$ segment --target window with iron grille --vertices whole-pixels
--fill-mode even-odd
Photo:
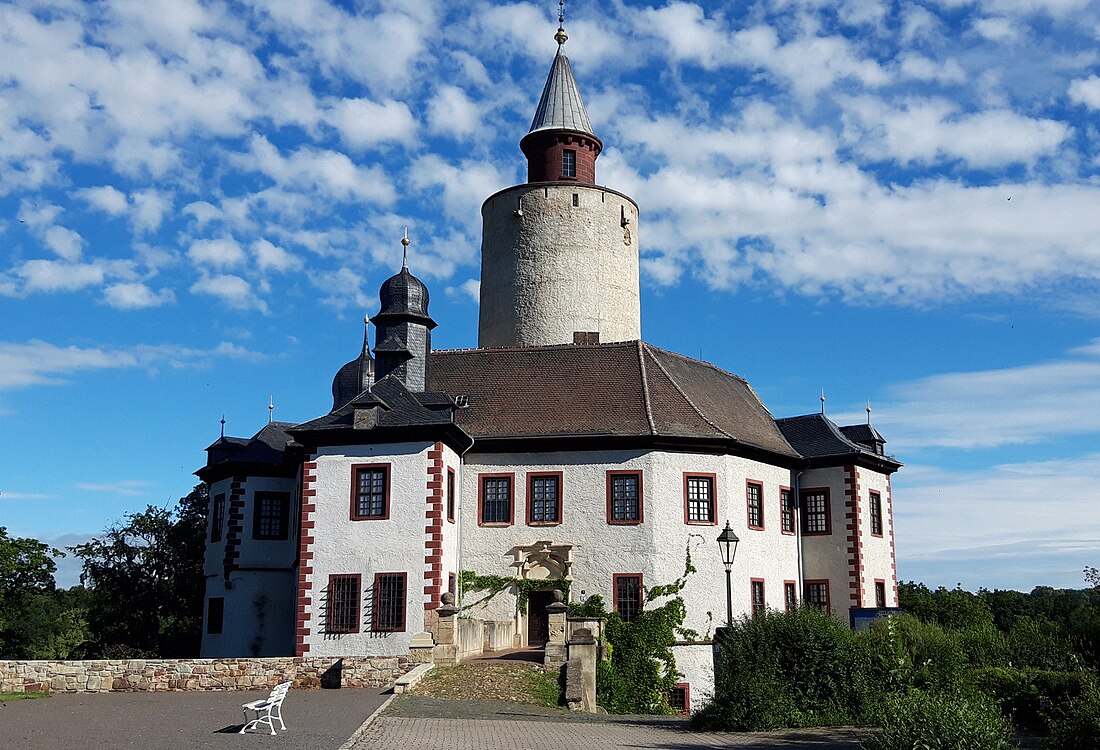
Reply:
[[[787,612],[794,611],[797,607],[796,583],[792,581],[788,581],[784,583],[784,605]]]
[[[804,600],[807,605],[817,607],[823,609],[828,610],[829,606],[829,593],[827,581],[806,581]]]
[[[406,573],[381,573],[375,575],[373,595],[372,630],[376,632],[404,632],[406,622]]]
[[[389,465],[358,465],[353,467],[353,490],[351,520],[383,520],[389,518]]]
[[[448,468],[447,473],[446,499],[447,509],[447,519],[452,522],[455,520],[455,513],[456,509],[455,504],[456,475],[454,470]]]
[[[781,525],[781,532],[785,534],[795,534],[795,520],[793,500],[791,490],[786,488],[781,488],[780,493]]]
[[[562,177],[576,177],[576,150],[564,150],[562,154]]]
[[[481,524],[512,524],[512,478],[505,476],[482,476],[481,481]]]
[[[214,496],[212,503],[210,537],[210,542],[219,542],[222,538],[222,532],[224,525],[225,505],[226,495],[222,493]]]
[[[555,524],[561,522],[561,474],[548,474],[546,475],[529,475],[528,521],[531,524]]]
[[[875,606],[881,609],[886,607],[886,589],[884,581],[875,581],[874,585],[875,593]]]
[[[612,523],[636,523],[642,521],[641,488],[641,476],[640,472],[622,473],[613,472],[608,474],[608,520]]]
[[[801,510],[803,526],[803,532],[807,534],[826,534],[830,532],[829,496],[826,489],[805,490],[801,495]]]
[[[256,492],[253,521],[253,538],[260,540],[284,540],[288,538],[289,506],[290,498],[289,493],[267,492]]]
[[[880,494],[876,492],[871,492],[869,497],[871,534],[881,536],[883,532],[882,507]]]
[[[702,523],[713,524],[715,520],[714,499],[714,480],[712,476],[697,476],[687,475],[685,479],[686,522],[691,523]]]
[[[642,576],[638,574],[615,574],[613,578],[615,590],[615,610],[624,621],[631,622],[636,619],[642,608]]]
[[[207,634],[220,634],[223,632],[224,610],[224,597],[213,597],[208,599],[207,610],[207,626],[206,630]]]
[[[670,692],[668,698],[669,707],[673,712],[681,714],[686,714],[690,713],[690,687],[689,683],[678,683]]]
[[[747,515],[748,527],[754,529],[764,529],[763,495],[763,486],[759,483],[749,481],[746,485],[747,509]]]
[[[764,612],[766,606],[765,601],[765,583],[763,579],[752,579],[750,584],[751,588],[751,601],[752,613],[754,616],[760,613]]]
[[[361,583],[361,574],[329,575],[325,612],[325,633],[348,633],[359,632]]]

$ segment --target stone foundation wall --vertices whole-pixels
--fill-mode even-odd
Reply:
[[[0,661],[0,692],[98,692],[121,691],[237,690],[266,689],[290,679],[296,688],[321,687],[386,687],[415,666],[408,656],[386,657],[302,658],[298,657],[193,659],[154,659],[63,661]]]

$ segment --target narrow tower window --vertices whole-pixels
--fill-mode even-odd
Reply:
[[[564,150],[562,157],[562,177],[576,178],[576,150]]]

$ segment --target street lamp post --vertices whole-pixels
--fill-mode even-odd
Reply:
[[[717,539],[726,575],[727,603],[727,626],[732,625],[732,604],[731,571],[739,541],[739,539],[731,528],[728,519],[725,526]]]

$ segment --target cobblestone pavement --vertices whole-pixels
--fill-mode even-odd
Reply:
[[[337,750],[388,696],[378,689],[345,688],[338,690],[291,690],[282,709],[288,729],[275,736],[264,734],[237,735],[242,721],[241,704],[267,696],[267,691],[159,692],[58,694],[51,697],[0,703],[0,748],[26,750],[139,748],[143,750],[188,750],[228,748],[235,750]]]
[[[834,750],[859,750],[862,734],[854,730],[812,730],[759,733],[699,733],[690,731],[685,720],[665,717],[622,717],[592,716],[557,710],[486,701],[452,701],[400,696],[357,738],[352,750],[437,750],[441,748],[460,750],[559,750],[563,747],[681,750],[703,750],[707,748],[730,748]]]

